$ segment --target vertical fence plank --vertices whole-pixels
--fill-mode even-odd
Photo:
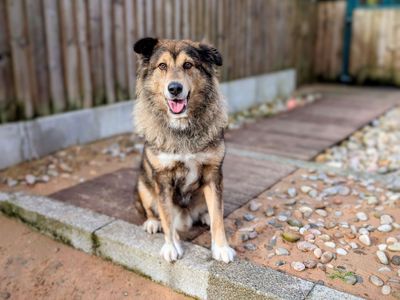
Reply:
[[[134,13],[133,0],[125,0],[125,37],[126,47],[125,45],[126,53],[127,74],[128,92],[129,98],[133,99],[135,95],[135,76],[136,68],[133,49],[133,44],[136,38],[135,32],[134,21]]]
[[[116,101],[115,90],[114,74],[113,49],[113,38],[112,31],[113,33],[112,22],[113,18],[112,15],[112,11],[111,0],[105,0],[101,2],[102,26],[102,32],[103,54],[104,75],[105,91],[108,103],[112,103]]]
[[[81,107],[81,101],[79,93],[78,58],[77,38],[76,35],[74,15],[73,2],[69,0],[62,0],[60,3],[60,10],[61,16],[60,16],[63,56],[65,76],[67,100],[68,106],[71,109],[75,109]]]
[[[98,0],[88,0],[88,13],[89,21],[88,25],[89,31],[89,45],[90,61],[94,103],[97,105],[105,103],[104,75],[104,67],[102,63],[103,56],[102,41],[102,29],[101,6],[102,1]]]
[[[10,39],[8,28],[7,19],[8,21],[7,12],[6,1],[2,0],[4,1],[0,1],[0,123],[3,122],[12,121],[16,119],[16,107],[15,94],[12,61]]]
[[[398,11],[395,11],[395,15],[394,20],[395,18],[395,24],[392,30],[394,31],[394,39],[395,41],[394,46],[395,48],[393,56],[393,67],[394,69],[393,80],[396,85],[400,85],[400,10],[396,10]]]
[[[113,0],[113,17],[114,25],[113,29],[114,37],[113,43],[114,47],[115,61],[116,86],[117,98],[118,100],[127,99],[128,94],[127,81],[126,58],[126,48],[124,22],[124,6],[122,0]]]
[[[11,45],[13,60],[14,77],[16,86],[16,92],[17,100],[23,112],[23,117],[28,118],[32,117],[34,113],[33,106],[33,88],[31,78],[31,70],[29,52],[29,42],[26,27],[25,9],[23,0],[13,0],[15,1],[7,0],[9,21],[9,25],[11,40]]]
[[[87,35],[88,37],[87,20],[87,8],[85,0],[76,0],[75,7],[75,11],[78,41],[79,61],[80,74],[79,78],[80,84],[80,92],[82,96],[82,105],[85,109],[92,106],[92,86],[90,70],[90,62]]]

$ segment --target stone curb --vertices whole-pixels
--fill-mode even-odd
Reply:
[[[229,265],[212,260],[210,250],[200,246],[184,242],[185,255],[182,259],[173,264],[169,264],[159,257],[159,251],[163,243],[162,234],[148,235],[138,226],[84,209],[59,202],[49,198],[18,193],[13,194],[0,192],[0,210],[4,213],[18,218],[52,237],[67,243],[74,247],[110,260],[127,268],[143,274],[176,290],[201,299],[341,299],[355,300],[362,299],[327,287],[242,260],[237,260]]]
[[[132,112],[134,101],[130,100],[100,107],[79,110],[38,118],[34,120],[0,125],[0,148],[2,152],[0,159],[0,170],[21,162],[42,157],[55,151],[74,145],[87,143],[115,135],[133,131]],[[296,79],[296,71],[291,69],[281,71],[265,74],[227,82],[221,84],[221,91],[228,100],[229,113],[234,113],[261,103],[274,101],[278,98],[288,98],[295,89]]]

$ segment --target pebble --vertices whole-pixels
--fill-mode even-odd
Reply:
[[[275,262],[275,266],[279,267],[284,265],[287,263],[283,262],[285,261],[279,260]]]
[[[379,277],[375,275],[371,275],[369,278],[370,282],[376,286],[380,287],[381,286],[385,283],[379,278]]]
[[[349,244],[352,249],[357,249],[358,248],[358,244],[354,242],[350,242]]]
[[[388,224],[383,224],[385,225],[380,225],[377,229],[378,231],[383,232],[388,232],[392,231],[392,225]]]
[[[381,267],[378,269],[378,272],[383,272],[381,273],[386,272],[391,272],[392,271],[389,267],[385,266]]]
[[[313,189],[308,193],[309,196],[313,198],[317,198],[318,194],[317,190]]]
[[[305,194],[308,194],[312,189],[312,187],[304,185],[303,184],[300,188],[301,192]]]
[[[322,262],[320,263],[326,264],[330,262],[333,258],[333,253],[332,253],[328,251],[327,251],[323,253],[320,260]]]
[[[382,225],[389,224],[393,223],[393,218],[389,215],[385,214],[385,215],[380,216],[380,224]]]
[[[290,242],[297,242],[301,237],[298,233],[286,231],[282,233],[282,238],[287,241]]]
[[[347,196],[349,195],[351,191],[350,188],[349,188],[346,186],[339,186],[338,189],[338,193],[343,196]]]
[[[246,243],[244,246],[245,249],[250,251],[254,251],[258,248],[257,247],[255,244],[251,243]]]
[[[379,243],[378,248],[380,251],[385,251],[387,248],[387,244],[380,244]]]
[[[316,267],[318,262],[317,261],[312,259],[307,259],[309,260],[306,260],[302,263],[304,264],[306,268],[311,269],[315,268]]]
[[[253,214],[247,213],[243,215],[243,219],[246,221],[252,221],[256,218],[255,217]]]
[[[307,206],[301,206],[299,209],[299,210],[304,216],[305,217],[307,218],[310,217],[313,211],[313,209]]]
[[[291,263],[291,266],[294,270],[299,271],[299,272],[304,270],[305,269],[305,265],[301,262],[295,261]]]
[[[369,246],[371,245],[371,241],[368,235],[364,234],[363,234],[361,235],[360,235],[359,239],[364,245]]]
[[[288,220],[288,216],[284,215],[285,214],[281,214],[279,215],[278,215],[277,219],[282,222],[286,222]]]
[[[258,234],[256,231],[253,231],[249,233],[248,236],[249,239],[253,239],[257,238]]]
[[[341,248],[337,248],[336,251],[336,253],[343,256],[348,254],[348,253],[345,249]]]
[[[383,295],[390,295],[391,291],[391,287],[387,285],[383,285],[381,291]]]
[[[314,249],[313,253],[316,258],[320,259],[322,255],[322,250],[319,248],[315,248],[317,249]]]
[[[357,212],[356,216],[359,221],[366,221],[368,220],[368,216],[363,212]]]
[[[325,211],[327,210],[321,209],[316,209],[315,212],[319,215],[323,217],[327,217],[328,215],[329,214]]]
[[[388,246],[388,250],[391,251],[396,252],[400,252],[400,242],[396,242],[392,244],[389,244]]]
[[[302,251],[305,252],[309,251],[313,251],[313,250],[318,247],[317,246],[309,242],[305,241],[302,241],[297,243],[297,248]]]
[[[36,177],[34,175],[30,174],[29,174],[25,176],[25,180],[28,185],[34,185],[36,182]]]
[[[360,228],[358,232],[360,233],[358,234],[365,235],[369,235],[369,233],[368,229],[361,227],[363,228]]]
[[[291,218],[292,219],[288,219],[287,222],[290,226],[298,227],[302,227],[303,226],[302,222],[299,221],[299,220]]]
[[[249,206],[249,210],[253,212],[257,211],[262,205],[262,204],[253,200],[253,201],[250,202]]]
[[[297,196],[297,192],[296,188],[292,187],[287,190],[287,194],[291,197],[292,197],[292,198]]]
[[[393,237],[389,237],[386,239],[386,243],[389,244],[398,242],[399,241],[395,238]]]
[[[8,187],[15,187],[18,183],[18,181],[11,178],[7,178],[6,182]]]
[[[380,250],[379,249],[376,253],[377,256],[379,260],[382,264],[387,265],[389,264],[389,261],[385,253],[386,252],[384,252]]]
[[[275,211],[273,207],[268,207],[265,212],[265,215],[268,217],[274,216],[275,215]]]
[[[330,241],[326,242],[325,241],[324,245],[330,248],[335,248],[336,246],[337,245],[333,242]]]
[[[344,281],[349,284],[354,285],[357,283],[357,277],[353,275],[347,275],[344,277]]]
[[[392,264],[396,265],[400,265],[400,256],[398,255],[394,255],[393,257],[392,255],[391,262]]]
[[[289,199],[284,202],[284,205],[288,206],[292,206],[296,204],[297,200],[293,198],[294,199]]]
[[[275,254],[279,256],[286,256],[290,254],[290,252],[285,248],[281,247],[277,247],[275,250]]]

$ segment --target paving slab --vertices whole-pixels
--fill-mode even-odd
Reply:
[[[310,160],[325,149],[344,139],[358,129],[396,105],[400,104],[400,94],[391,92],[382,92],[380,96],[376,93],[367,94],[339,93],[325,93],[319,101],[291,111],[269,118],[245,125],[239,129],[227,132],[226,137],[228,147],[245,149],[268,154],[278,155],[295,159]]]

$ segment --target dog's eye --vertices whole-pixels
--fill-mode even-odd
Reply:
[[[162,70],[167,70],[167,65],[164,63],[160,63],[158,66],[159,69]]]
[[[192,68],[193,64],[189,62],[185,62],[183,65],[183,68],[187,70],[191,68]]]

